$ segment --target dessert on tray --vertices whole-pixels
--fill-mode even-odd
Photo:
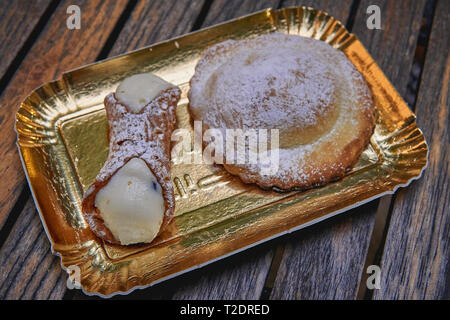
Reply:
[[[342,177],[357,161],[370,140],[374,127],[374,108],[371,94],[365,80],[343,53],[318,40],[275,32],[240,41],[228,40],[208,48],[198,63],[190,83],[189,100],[189,112],[194,120],[202,121],[203,129],[218,129],[225,133],[226,129],[256,130],[277,130],[276,141],[270,136],[269,153],[277,152],[277,168],[270,174],[263,171],[261,162],[236,162],[235,156],[227,157],[228,149],[222,148],[225,155],[223,165],[228,172],[238,176],[246,183],[255,183],[263,188],[302,189],[323,184]],[[151,74],[138,74],[125,79],[116,90],[104,99],[109,125],[110,152],[106,162],[92,185],[85,194],[82,206],[84,215],[95,234],[109,242],[125,245],[152,241],[171,220],[175,206],[170,167],[171,137],[176,121],[175,109],[181,93],[179,88]],[[259,148],[248,149],[244,158],[250,154],[261,156]],[[249,147],[244,138],[241,143]]]
[[[208,48],[198,62],[190,82],[189,101],[189,111],[193,119],[203,122],[203,128],[232,129],[279,129],[279,142],[276,150],[279,154],[278,169],[272,174],[263,174],[259,163],[236,163],[233,157],[224,157],[224,166],[227,171],[238,176],[246,183],[255,183],[264,188],[276,187],[281,189],[308,188],[341,178],[357,161],[370,140],[375,124],[373,103],[371,93],[363,77],[342,52],[319,40],[275,32],[250,39],[225,41]]]
[[[176,120],[175,109],[181,93],[179,88],[154,75],[148,73],[135,75],[125,79],[114,92],[106,96],[105,105],[109,126],[109,153],[108,158],[95,180],[84,195],[82,205],[83,213],[93,232],[99,237],[109,242],[125,245],[144,242],[151,242],[172,219],[175,206],[173,189],[170,172],[170,152],[171,134],[174,129]]]

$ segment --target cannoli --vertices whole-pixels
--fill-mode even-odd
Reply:
[[[85,194],[82,203],[82,211],[92,231],[99,237],[111,243],[126,245],[151,242],[172,219],[175,205],[170,168],[170,151],[171,135],[176,123],[176,108],[181,92],[179,88],[154,75],[148,73],[135,75],[125,79],[114,92],[106,96],[104,101],[109,127],[109,154],[107,160],[94,181]]]
[[[250,162],[250,156],[240,163],[224,149],[223,166],[231,174],[238,175],[244,183],[255,183],[264,188],[293,189],[305,189],[341,178],[357,161],[369,142],[375,126],[373,100],[367,83],[343,52],[335,49],[325,42],[299,36],[275,32],[251,39],[225,41],[208,48],[196,65],[195,73],[190,82],[189,101],[189,112],[194,120],[203,121],[203,129],[213,128],[221,130],[239,129],[243,131],[267,129],[267,137],[273,128],[278,134],[267,139],[270,155],[263,161]],[[267,150],[253,150],[253,159],[260,158]],[[261,170],[274,164],[273,170]],[[267,163],[267,159],[275,159],[274,163]]]

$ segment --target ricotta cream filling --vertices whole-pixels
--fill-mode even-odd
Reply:
[[[124,79],[117,89],[115,95],[119,102],[127,106],[132,112],[137,113],[141,111],[143,107],[153,100],[160,92],[169,88],[174,87],[174,85],[151,73],[144,73],[142,74],[137,74]]]
[[[124,245],[143,242],[150,242],[155,238],[159,231],[162,223],[165,210],[164,201],[161,187],[143,159],[133,158],[114,174],[108,183],[96,194],[95,205],[99,210],[105,224],[120,243]]]

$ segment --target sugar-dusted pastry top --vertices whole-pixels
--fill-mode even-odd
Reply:
[[[151,242],[172,219],[175,206],[174,196],[170,170],[170,151],[171,135],[176,123],[176,107],[182,91],[172,84],[167,88],[155,93],[151,87],[151,83],[147,83],[147,87],[140,87],[147,93],[143,94],[149,102],[140,108],[131,107],[118,99],[117,93],[112,93],[105,97],[105,106],[109,127],[109,152],[107,160],[97,176],[94,182],[85,193],[82,204],[84,216],[95,234],[106,241],[114,243],[127,244],[143,242]],[[117,88],[126,91],[129,84],[134,82],[128,78]],[[146,79],[156,79],[155,76],[144,75]],[[141,77],[131,76],[132,80]]]
[[[225,163],[225,167],[229,172],[239,175],[245,182],[258,184],[264,187],[274,186],[286,189],[296,187],[305,188],[340,177],[356,162],[370,138],[374,128],[373,105],[370,91],[362,76],[344,54],[324,42],[299,36],[275,32],[252,39],[238,41],[228,40],[208,48],[197,64],[188,96],[190,101],[189,110],[195,120],[202,120],[205,127],[224,129],[279,129],[279,168],[274,175],[262,175],[260,164],[238,164]]]

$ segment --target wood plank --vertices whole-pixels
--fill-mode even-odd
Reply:
[[[340,216],[307,230],[301,231],[288,237],[278,273],[271,296],[274,299],[352,299],[356,298],[374,222],[378,201],[375,201],[358,208],[351,210]],[[367,47],[388,77],[400,90],[403,95],[406,91],[406,86],[410,71],[425,1],[411,1],[401,2],[397,1],[363,0],[359,5],[354,25],[353,31]],[[383,30],[368,30],[366,26],[366,7],[372,3],[381,6]],[[341,3],[334,5],[333,10],[350,9],[350,3],[346,6]],[[335,12],[328,10],[331,15],[337,17]],[[388,51],[389,59],[383,59]],[[346,17],[346,13],[341,13],[340,17]]]
[[[327,12],[327,13],[345,24],[349,16],[350,11],[353,1],[351,0],[343,0],[339,1],[331,0],[322,0],[318,1],[312,0],[287,0],[283,2],[283,7],[296,6],[303,6],[310,7]]]
[[[273,242],[269,242],[237,254],[188,274],[179,279],[173,288],[177,288],[171,298],[174,299],[197,299],[201,300],[210,299],[244,299],[255,300],[259,299],[263,290],[265,281],[274,255]]]
[[[55,13],[47,24],[42,34],[30,50],[8,86],[0,97],[0,138],[2,142],[0,146],[0,175],[4,181],[0,190],[0,228],[2,227],[9,213],[25,183],[23,170],[19,159],[16,144],[16,135],[13,128],[16,111],[21,101],[35,88],[60,76],[62,72],[86,64],[95,60],[126,4],[126,0],[103,3],[84,0],[78,1],[65,1],[61,2]],[[65,9],[72,4],[78,4],[81,9],[82,26],[80,30],[69,30],[66,25],[67,14]]]
[[[24,185],[24,176],[15,145],[16,136],[13,130],[15,112],[19,104],[33,88],[60,76],[61,72],[94,61],[126,5],[125,0],[105,3],[67,0],[60,3],[36,42],[28,54],[0,99],[0,136],[2,140],[0,147],[0,172],[3,182],[0,192],[0,227],[3,223]],[[2,265],[0,277],[0,295],[11,299],[32,297],[39,298],[61,298],[66,288],[61,283],[64,274],[59,265],[59,259],[50,254],[48,241],[30,198],[1,249],[0,258]],[[81,7],[82,28],[78,30],[69,30],[66,26],[66,7],[75,3]]]
[[[361,41],[369,51],[374,59],[394,85],[402,97],[405,97],[407,92],[407,84],[409,80],[413,60],[423,14],[425,8],[426,0],[407,0],[401,1],[389,0],[379,1],[363,0],[361,2],[352,32],[356,34]],[[381,24],[382,30],[369,30],[366,23],[367,19],[366,8],[371,5],[378,5],[381,10]]]
[[[66,281],[67,277],[60,267],[60,259],[51,255],[49,243],[37,213],[32,199],[30,197],[22,213],[13,228],[9,237],[0,250],[0,299],[38,299],[61,298],[66,290]]]
[[[203,28],[236,18],[245,15],[261,10],[268,8],[278,8],[282,0],[261,0],[257,1],[245,0],[214,0],[210,8],[202,25],[202,29]]]
[[[450,44],[449,39],[450,3],[445,0],[439,0],[437,5],[416,107],[417,124],[423,131],[429,146],[429,164],[421,179],[415,182],[408,188],[398,192],[394,203],[391,221],[382,260],[381,271],[381,289],[374,293],[374,299],[450,299],[450,274],[449,261],[450,257],[449,162],[449,122]]]
[[[0,78],[2,78],[10,65],[36,26],[40,18],[43,14],[50,3],[50,0],[37,0],[31,2],[27,0],[19,0],[15,1],[1,0],[0,3],[0,55],[3,59],[0,59]]]
[[[186,33],[192,30],[195,21],[200,12],[205,0],[197,0],[193,1],[185,0],[179,1],[142,1],[138,3],[128,21],[122,30],[111,51],[108,56],[113,56],[142,47]]]

